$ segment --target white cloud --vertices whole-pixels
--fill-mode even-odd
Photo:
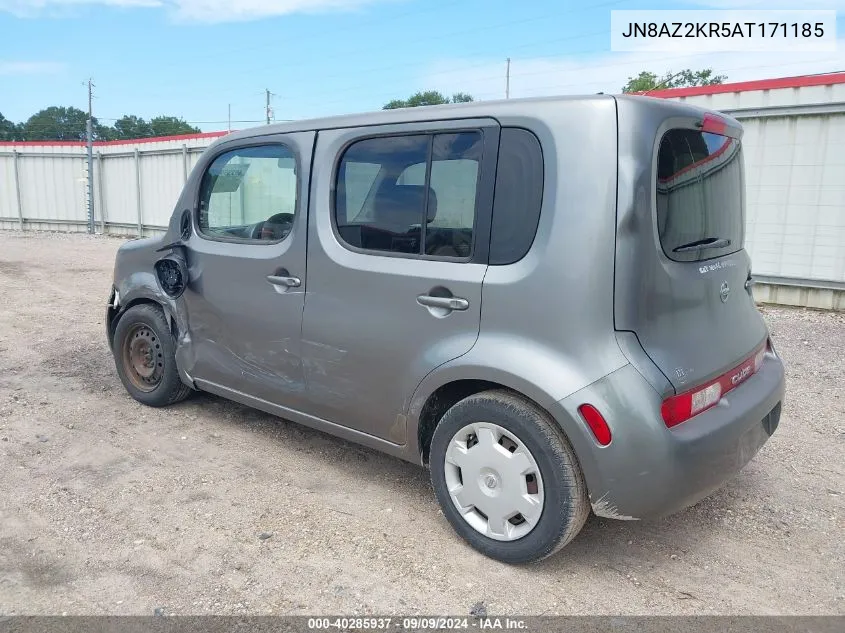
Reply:
[[[836,52],[826,53],[712,53],[688,55],[668,55],[664,53],[606,53],[585,57],[567,57],[512,59],[511,66],[510,94],[512,98],[537,96],[620,92],[629,78],[645,70],[661,75],[689,68],[696,70],[711,67],[716,74],[727,75],[730,82],[820,73],[845,70],[845,39],[838,39]],[[479,99],[504,98],[506,65],[504,60],[462,59],[447,59],[431,64],[415,82],[422,89],[436,89],[448,94],[460,91],[467,92]]]
[[[331,11],[349,11],[366,5],[392,0],[0,0],[0,11],[5,11],[21,17],[27,17],[65,12],[71,8],[86,5],[102,5],[116,7],[128,7],[165,8],[176,20],[212,23],[234,21],[246,21],[267,17],[287,15],[297,13],[315,13]]]
[[[15,61],[6,61],[0,60],[0,75],[20,75],[43,74],[52,74],[60,72],[65,68],[65,64],[58,62]]]

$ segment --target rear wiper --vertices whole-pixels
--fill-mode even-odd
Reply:
[[[723,248],[728,246],[732,243],[730,239],[713,237],[709,237],[682,245],[681,245],[672,249],[673,252],[683,252],[701,249],[706,249]]]

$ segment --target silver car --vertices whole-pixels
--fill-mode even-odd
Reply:
[[[118,374],[132,397],[149,406],[171,405],[199,389],[430,467],[432,485],[447,520],[466,541],[488,556],[511,563],[534,561],[552,554],[576,536],[590,512],[617,520],[659,517],[695,503],[740,471],[779,425],[785,373],[750,293],[751,269],[744,243],[745,205],[741,126],[731,118],[679,103],[642,97],[594,95],[414,108],[259,127],[225,136],[204,152],[186,184],[164,237],[129,241],[118,252],[106,323]]]

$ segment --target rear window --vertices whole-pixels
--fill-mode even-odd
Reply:
[[[744,198],[741,142],[736,138],[688,129],[671,129],[662,137],[658,153],[657,186],[657,223],[661,246],[668,257],[676,261],[700,261],[736,252],[742,248],[744,239]]]

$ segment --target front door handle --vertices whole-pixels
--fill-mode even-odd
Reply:
[[[267,281],[276,286],[281,286],[289,288],[296,288],[301,286],[301,279],[297,277],[291,276],[267,275]]]
[[[469,307],[469,303],[466,299],[458,297],[445,297],[426,295],[421,295],[417,297],[418,304],[428,307],[439,308],[449,310],[466,311]]]

